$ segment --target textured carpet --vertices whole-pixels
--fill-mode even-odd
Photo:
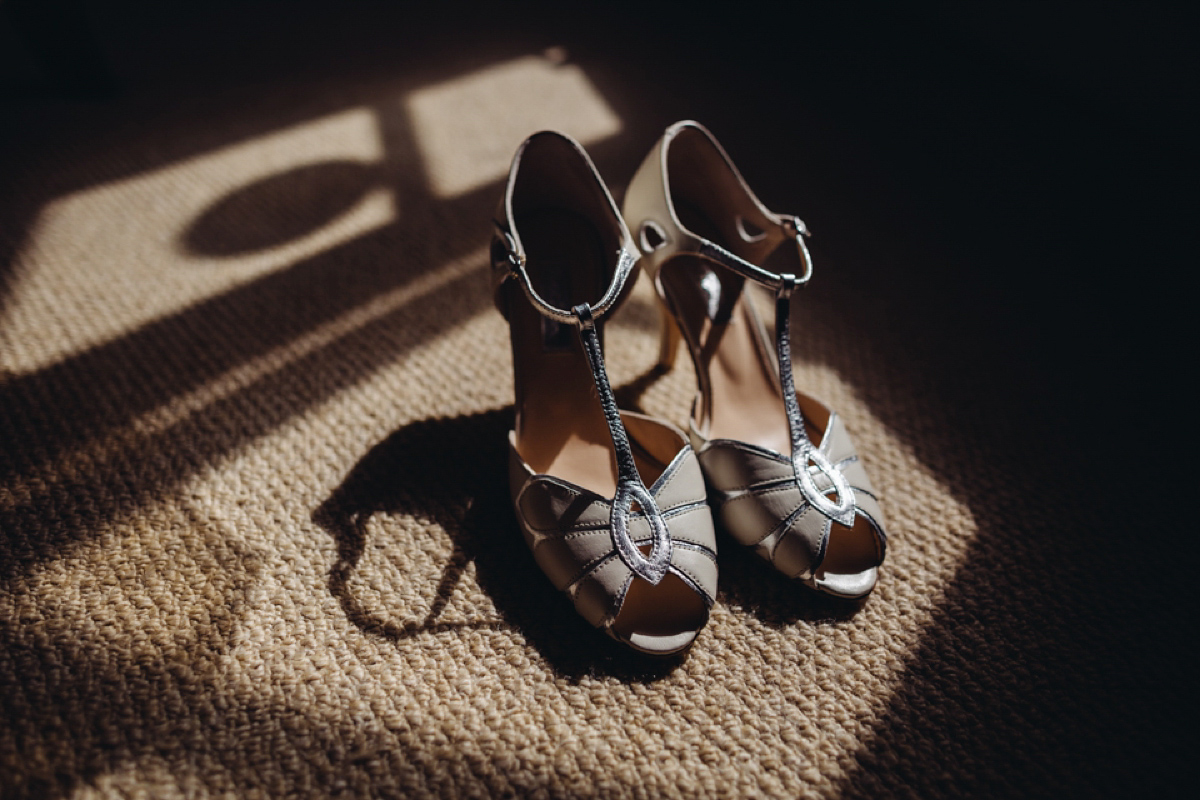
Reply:
[[[496,37],[482,21],[465,34],[412,32],[394,19],[250,16],[237,33],[199,12],[185,22],[106,23],[124,92],[102,100],[11,99],[0,210],[0,796],[9,797],[789,796],[1131,796],[1173,788],[1194,738],[1186,734],[1183,668],[1169,643],[1191,617],[1153,561],[1134,571],[1123,543],[1150,530],[1099,477],[1143,462],[1093,465],[1111,453],[1080,435],[1103,412],[1069,387],[1100,356],[1058,360],[1103,329],[1100,312],[1067,308],[1044,296],[1075,284],[1075,267],[1044,268],[1034,300],[1001,279],[994,224],[1048,207],[1021,186],[1000,199],[967,197],[989,221],[935,202],[947,177],[917,181],[871,131],[836,86],[805,106],[781,73],[755,85],[753,71],[671,77],[676,54],[613,53],[600,22]],[[719,598],[707,628],[684,657],[645,661],[590,630],[535,567],[509,509],[504,457],[513,388],[505,325],[491,305],[484,258],[491,214],[512,149],[532,129],[557,126],[583,139],[617,194],[663,125],[689,115],[709,124],[772,207],[804,216],[815,231],[816,277],[795,311],[797,384],[842,413],[881,495],[893,539],[878,588],[864,603],[832,602],[787,581],[721,538]],[[690,366],[655,374],[656,320],[644,281],[608,331],[609,367],[623,401],[682,424],[695,389]],[[912,140],[938,130],[954,141],[1006,116],[965,103],[977,116],[933,118]],[[1022,245],[1041,266],[1058,256],[1035,229]],[[879,92],[878,108],[903,105]]]

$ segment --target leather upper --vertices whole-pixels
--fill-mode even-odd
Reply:
[[[835,517],[807,500],[795,476],[792,460],[784,455],[741,442],[717,439],[706,442],[693,431],[701,465],[712,489],[711,499],[716,513],[724,526],[739,543],[756,548],[761,555],[790,577],[809,581],[820,564]],[[885,521],[874,490],[839,415],[831,413],[819,447],[829,463],[843,476],[852,496],[854,515],[865,518],[878,535],[881,561],[886,547]],[[810,474],[818,490],[826,493],[834,487],[829,475],[810,467]]]
[[[818,446],[810,440],[805,426],[814,422],[802,413],[792,374],[790,297],[813,274],[806,244],[807,228],[799,218],[772,213],[762,205],[712,134],[696,122],[684,121],[670,126],[641,164],[626,194],[624,213],[645,256],[643,260],[662,299],[676,316],[695,359],[702,348],[697,333],[726,324],[731,303],[743,302],[741,280],[750,280],[775,291],[776,323],[773,347],[751,304],[744,315],[754,332],[758,352],[772,373],[787,417],[792,452],[784,454],[741,441],[708,438],[711,383],[697,361],[699,391],[691,420],[692,440],[711,491],[710,500],[722,524],[739,543],[753,547],[783,573],[834,594],[859,597],[875,584],[875,565],[847,575],[818,575],[836,522],[849,528],[863,518],[873,532],[878,565],[885,556],[886,536],[878,500],[839,416],[822,409],[827,421]],[[661,271],[666,262],[682,256],[695,257],[738,276],[728,304],[706,286],[711,303],[701,324],[672,304]],[[738,255],[689,229],[681,222],[676,202],[706,209],[706,223],[728,242],[737,242]],[[810,398],[803,398],[810,409],[820,406]],[[788,239],[796,241],[794,251],[785,245]],[[758,265],[770,262],[776,272]]]
[[[610,522],[612,500],[561,479],[535,473],[510,445],[510,482],[517,516],[535,560],[557,588],[568,593],[580,614],[594,626],[603,627],[613,622],[620,610],[635,572],[623,561]],[[691,446],[684,444],[675,459],[648,490],[654,498],[671,537],[667,569],[697,591],[710,607],[716,594],[717,572],[715,535],[702,472]],[[639,547],[649,545],[653,536],[646,515],[635,511],[629,515],[629,536]]]
[[[555,132],[533,134],[516,152],[497,220],[492,249],[493,278],[498,304],[513,330],[517,397],[517,428],[510,435],[510,483],[517,519],[538,564],[557,588],[567,593],[584,619],[637,649],[665,656],[688,646],[705,622],[716,591],[717,568],[712,516],[699,463],[683,432],[651,417],[619,410],[607,375],[600,332],[604,318],[619,306],[637,269],[638,252],[619,212],[586,152],[573,140]],[[528,463],[556,466],[563,454],[596,453],[597,433],[588,415],[597,410],[603,413],[615,476],[574,463],[568,470],[576,480],[602,486],[615,477],[615,494],[609,498],[558,475],[540,474]],[[562,421],[531,435],[532,424],[523,426],[522,364],[542,363],[538,398],[555,398],[556,409],[535,418]],[[562,286],[581,285],[594,276],[604,280],[597,300],[576,296],[565,308],[554,304]],[[549,232],[533,223],[537,216],[565,209],[591,226],[582,230],[565,229],[568,219]],[[562,230],[572,230],[565,240],[573,244],[595,242],[596,248],[547,257],[546,245],[564,241]],[[579,337],[575,347],[565,347],[556,330],[570,326]],[[581,362],[586,362],[588,377],[577,383]],[[531,224],[522,232],[518,219]],[[642,476],[656,479],[646,487]]]

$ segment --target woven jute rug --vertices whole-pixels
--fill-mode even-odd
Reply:
[[[1176,678],[1139,601],[1153,582],[1129,574],[1119,542],[1132,535],[1099,487],[1077,477],[1034,383],[1014,384],[1022,359],[961,321],[978,313],[1006,319],[993,305],[964,310],[929,277],[963,266],[881,260],[856,229],[810,191],[791,191],[803,154],[765,151],[785,138],[759,99],[679,100],[645,87],[634,69],[537,41],[393,54],[386,70],[352,57],[307,63],[299,54],[257,85],[215,70],[106,101],[17,103],[0,213],[0,797],[841,796],[1126,796],[1166,785],[1179,740],[1161,688]],[[491,216],[513,148],[532,130],[554,126],[582,139],[617,193],[665,123],[704,111],[745,172],[766,182],[772,205],[806,216],[815,230],[816,277],[796,308],[796,383],[842,413],[880,492],[893,539],[878,588],[864,603],[833,602],[788,581],[721,538],[719,596],[709,624],[687,655],[659,662],[634,656],[589,628],[545,579],[524,547],[509,504],[505,463],[513,384],[505,323],[492,306],[485,261]],[[608,329],[608,365],[623,402],[683,424],[696,386],[689,364],[655,373],[658,319],[644,280]],[[854,152],[813,113],[806,136]],[[765,141],[733,121],[757,108]],[[866,179],[841,191],[838,202],[879,188]]]

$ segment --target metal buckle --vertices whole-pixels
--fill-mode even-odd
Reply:
[[[794,278],[797,286],[803,286],[811,279],[813,271],[811,256],[804,241],[812,235],[803,220],[796,216],[783,217],[783,226],[788,233],[794,237],[804,268],[804,273]]]
[[[500,231],[507,254],[508,260],[511,268],[510,272],[515,276],[519,276],[525,265],[526,261],[524,254],[517,251],[516,242],[508,231],[501,229]]]

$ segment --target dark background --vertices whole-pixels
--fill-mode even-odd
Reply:
[[[1195,234],[1190,206],[1195,182],[1187,165],[1196,140],[1194,30],[1184,4],[917,3],[890,8],[869,4],[102,2],[101,0],[8,0],[0,5],[0,140],[6,161],[16,169],[34,147],[43,156],[70,144],[73,113],[118,122],[197,102],[218,105],[320,90],[323,75],[375,80],[391,72],[430,70],[448,59],[486,63],[493,56],[563,45],[601,86],[606,82],[645,86],[643,95],[626,98],[625,117],[637,119],[626,139],[632,151],[644,146],[638,135],[687,116],[710,126],[730,151],[780,153],[780,162],[800,164],[806,188],[823,201],[805,212],[812,228],[858,250],[851,264],[871,264],[870,276],[861,276],[881,289],[893,284],[928,285],[930,302],[905,313],[937,317],[978,350],[957,357],[1015,372],[996,379],[1043,386],[1037,404],[1049,403],[1093,443],[1110,414],[1165,422],[1180,368],[1192,282],[1185,243]],[[768,202],[794,194],[795,169],[743,168]]]

